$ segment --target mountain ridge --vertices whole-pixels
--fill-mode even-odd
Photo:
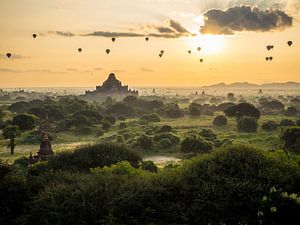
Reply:
[[[255,89],[297,89],[299,88],[300,90],[300,83],[292,81],[287,81],[289,82],[275,82],[269,83],[257,84],[246,82],[236,82],[228,84],[227,84],[223,82],[215,84],[204,86],[201,88],[233,88],[237,89],[238,88],[242,89],[246,88]]]

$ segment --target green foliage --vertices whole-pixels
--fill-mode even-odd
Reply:
[[[219,115],[215,117],[213,121],[213,125],[216,126],[226,126],[227,124],[227,119],[226,117],[222,115]]]
[[[176,145],[180,143],[180,138],[173,133],[171,132],[163,132],[165,133],[160,133],[154,136],[154,141],[158,143],[158,147],[159,146],[161,145],[159,144],[162,140],[166,139],[165,140],[165,141],[161,143],[161,144],[165,146],[163,149],[166,148],[169,143],[168,140],[169,142],[170,141],[172,146]],[[167,138],[168,141],[166,141]]]
[[[147,160],[149,161],[143,161],[141,167],[142,170],[148,171],[153,173],[157,173],[158,169],[156,165],[155,165],[153,161]]]
[[[257,125],[258,127],[256,119],[252,118],[253,117],[244,116],[242,117],[241,118],[237,120],[237,130],[240,132],[244,132],[249,133],[258,131],[257,130]]]
[[[292,120],[288,119],[282,119],[280,122],[279,126],[295,126],[295,124]]]
[[[149,122],[160,122],[160,118],[158,114],[154,113],[150,114],[145,114],[140,117],[141,120],[145,120]]]
[[[212,144],[201,137],[193,136],[189,137],[186,137],[181,143],[181,151],[184,153],[205,153],[209,152],[212,148]]]
[[[267,120],[269,121],[264,122],[261,126],[262,129],[266,131],[270,131],[269,132],[277,130],[278,125],[277,124],[275,121]]]
[[[258,213],[259,223],[269,225],[279,225],[284,224],[295,225],[299,223],[298,218],[300,211],[300,197],[293,193],[289,195],[287,192],[283,192],[282,189],[278,190],[274,187],[272,187],[267,195],[263,196],[261,201],[261,205]]]
[[[250,146],[229,146],[206,155],[196,158],[184,165],[183,181],[185,184],[186,199],[189,218],[189,224],[258,224],[257,212],[260,207],[260,202],[262,198],[269,190],[273,186],[284,189],[289,192],[299,190],[300,173],[299,166],[284,155],[265,153],[251,147]]]
[[[29,199],[29,194],[26,187],[26,183],[24,177],[17,173],[14,167],[0,160],[0,200],[1,198],[0,205],[0,225],[12,225],[16,224],[16,218],[22,214],[24,210],[26,201]]]
[[[290,106],[292,107],[288,107],[284,114],[287,116],[297,116],[298,112],[296,107]]]
[[[120,102],[119,102],[112,105],[107,108],[106,113],[109,114],[117,116],[123,116],[130,117],[134,116],[134,111],[132,107]]]
[[[199,133],[199,135],[203,137],[205,139],[209,141],[215,141],[217,138],[216,134],[211,130],[209,129],[202,129]]]
[[[90,168],[109,166],[122,161],[126,161],[131,162],[132,166],[136,167],[141,159],[139,154],[122,146],[107,144],[97,144],[78,148],[73,152],[67,152],[67,151],[59,153],[49,159],[48,164],[48,168],[55,170],[82,171],[89,171]]]
[[[102,168],[99,167],[91,169],[91,172],[97,174],[109,174],[120,175],[124,175],[133,176],[140,175],[144,174],[144,171],[140,169],[136,168],[133,167],[130,163],[126,161],[122,161],[122,162],[117,163],[110,166],[105,166]]]
[[[300,153],[300,127],[289,127],[291,128],[286,128],[282,133],[280,137],[285,143],[284,144],[284,149],[292,151],[298,153]]]
[[[156,131],[158,133],[162,133],[171,132],[172,131],[172,127],[168,125],[165,125],[163,126]]]
[[[240,118],[244,116],[252,117],[258,119],[260,118],[260,114],[259,110],[252,105],[248,103],[240,103],[240,104],[233,106],[230,107],[225,110],[224,111],[225,115],[229,117],[235,117],[239,119]]]
[[[146,135],[142,134],[144,135],[139,136],[136,141],[136,146],[137,146],[145,150],[150,150],[154,148],[154,144],[153,140],[150,136]]]
[[[24,114],[20,114],[13,117],[12,125],[17,125],[20,129],[24,131],[25,130],[29,130],[33,129],[38,119],[37,117],[31,114],[22,113]]]

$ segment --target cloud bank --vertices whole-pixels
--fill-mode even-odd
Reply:
[[[262,32],[278,30],[282,30],[288,27],[291,27],[294,19],[283,11],[278,9],[274,10],[261,10],[256,7],[241,5],[243,6],[234,6],[225,10],[215,9],[211,9],[204,13],[204,25],[200,27],[200,32],[204,34],[220,34],[229,35],[233,34],[237,32],[248,31]]]

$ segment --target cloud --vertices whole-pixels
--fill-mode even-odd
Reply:
[[[226,9],[227,10],[211,9],[204,13],[204,25],[200,27],[200,32],[204,34],[223,34],[228,35],[236,33],[234,32],[250,31],[263,32],[267,31],[282,30],[288,27],[292,26],[293,18],[285,13],[284,11],[278,10],[268,10],[264,11],[257,8],[243,5],[241,6],[236,6]]]
[[[66,31],[68,32],[58,31],[48,31],[47,34],[54,34],[59,36],[70,37],[76,36],[77,35],[73,33]]]
[[[145,67],[141,67],[140,70],[143,72],[154,72],[154,70],[149,69]]]
[[[110,37],[108,38],[115,37],[137,37],[146,36],[143,34],[132,32],[118,32],[102,31],[97,31],[87,34],[82,34],[82,36],[93,36]]]
[[[100,71],[104,69],[101,69],[103,68],[97,67],[93,69],[95,70],[93,71]]]
[[[19,70],[12,69],[6,68],[0,68],[0,72],[7,73],[18,73],[22,71]]]
[[[145,37],[147,36],[161,38],[178,38],[184,36],[194,36],[178,22],[174,20],[168,20],[167,24],[165,25],[157,26],[159,25],[142,25],[139,30],[131,28],[130,27],[129,32],[102,31],[95,31],[90,33],[84,34],[77,34],[69,32],[59,31],[49,31],[45,34],[41,33],[40,35],[55,35],[67,37],[82,36],[90,36],[105,37],[109,38],[114,37],[118,38],[119,37]]]

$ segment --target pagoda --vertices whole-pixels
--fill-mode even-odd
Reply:
[[[124,97],[128,95],[138,95],[138,91],[136,90],[132,90],[128,88],[128,85],[123,86],[121,82],[116,77],[114,73],[111,73],[106,81],[104,81],[102,85],[98,86],[96,86],[96,90],[94,91],[86,91],[85,95],[88,96],[95,95],[106,96],[122,96]]]
[[[31,152],[30,151],[29,162],[31,164],[33,164],[39,161],[49,160],[47,159],[52,156],[54,153],[52,149],[51,144],[49,139],[48,134],[47,132],[43,132],[39,150],[36,155],[33,156]]]

